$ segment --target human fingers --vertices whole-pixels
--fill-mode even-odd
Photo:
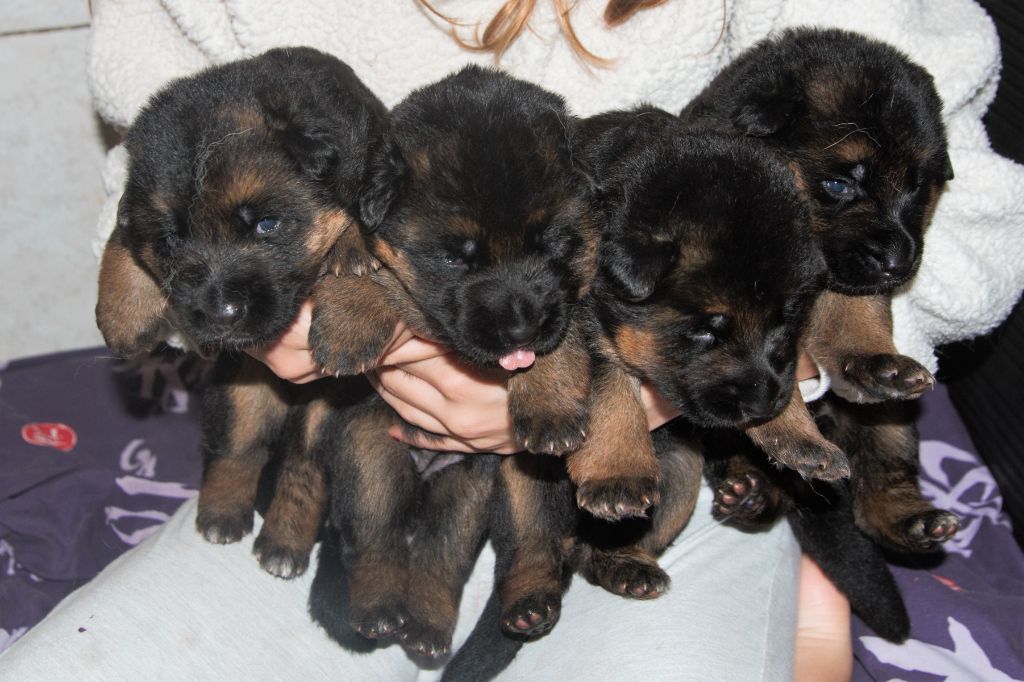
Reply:
[[[818,377],[820,373],[817,364],[811,355],[804,351],[801,351],[798,358],[796,373],[796,377],[799,382],[807,379]]]
[[[665,399],[652,387],[646,383],[641,383],[640,390],[641,401],[645,411],[649,430],[654,430],[681,414],[670,402]]]
[[[278,377],[293,383],[306,383],[323,377],[310,352],[308,339],[313,305],[307,300],[302,305],[296,318],[281,336],[273,342],[245,351],[252,357],[262,362]]]
[[[423,382],[398,368],[386,367],[369,371],[365,375],[372,387],[391,408],[405,421],[427,431],[440,434],[451,435],[447,428],[434,414],[439,411],[438,405],[443,405],[443,398],[435,393],[433,387],[414,385]],[[405,396],[413,395],[412,403]],[[424,402],[431,407],[423,409]]]
[[[794,679],[798,682],[845,682],[851,679],[853,660],[849,602],[822,572],[816,563],[803,554],[801,561],[797,618],[797,629]]]
[[[487,453],[505,455],[513,454],[520,449],[502,440],[496,439],[493,446],[489,446],[483,441],[466,441],[450,436],[443,436],[418,432],[409,433],[396,426],[389,428],[389,435],[394,438],[413,447],[426,449],[474,454]]]
[[[470,384],[468,390],[472,397],[452,401],[432,384],[405,370],[408,365],[379,368],[368,374],[371,383],[385,401],[406,421],[415,426],[449,440],[441,442],[419,436],[410,439],[404,434],[398,434],[398,438],[415,446],[437,449],[443,446],[462,452],[493,452],[508,454],[519,450],[514,440],[508,410],[507,395],[503,387],[484,385],[482,390]],[[423,362],[443,364],[442,357]]]

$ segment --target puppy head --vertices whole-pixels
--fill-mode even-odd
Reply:
[[[651,383],[690,420],[708,427],[730,427],[768,419],[779,413],[789,401],[793,388],[798,337],[825,275],[824,263],[810,236],[805,205],[796,192],[791,172],[759,146],[730,137],[673,135],[623,161],[605,187],[621,187],[607,196],[600,273],[593,286],[600,316],[616,353],[635,373]]]
[[[930,75],[891,46],[840,30],[796,29],[756,46],[719,76],[702,99],[683,112],[696,120],[724,119],[742,133],[764,139],[789,159],[803,194],[811,202],[814,232],[828,263],[832,289],[852,294],[889,292],[915,275],[922,254],[923,233],[945,182],[953,177],[941,115],[941,104]]]
[[[130,157],[127,185],[119,206],[117,228],[107,247],[101,271],[97,322],[113,350],[126,354],[147,348],[167,326],[181,332],[201,351],[252,347],[273,340],[287,327],[308,295],[333,244],[351,222],[345,208],[352,202],[365,162],[368,137],[380,126],[384,110],[339,62],[311,50],[275,51],[253,59],[219,67],[177,82],[158,94],[136,120],[125,141]],[[333,82],[335,103],[320,92]]]
[[[569,140],[573,124],[560,97],[496,71],[470,67],[414,93],[392,110],[389,133],[371,160],[369,179],[360,200],[361,216],[376,257],[396,275],[430,327],[427,331],[474,361],[516,368],[513,357],[533,357],[556,348],[566,329],[570,306],[585,293],[594,269],[594,240],[580,192],[585,179],[575,169]]]

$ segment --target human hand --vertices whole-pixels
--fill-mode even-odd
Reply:
[[[312,303],[308,300],[303,303],[295,320],[277,340],[269,344],[245,351],[252,357],[262,362],[279,378],[298,384],[303,384],[324,377],[313,358],[309,342],[309,332],[312,315]]]

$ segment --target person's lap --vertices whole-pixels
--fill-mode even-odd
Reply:
[[[251,553],[252,537],[232,546],[207,545],[194,530],[195,500],[187,503],[153,538],[114,562],[94,580],[68,597],[44,620],[0,658],[0,678],[23,680],[86,679],[433,680],[441,673],[418,670],[396,645],[369,655],[350,654],[328,639],[306,614],[310,574],[289,582],[262,572]],[[731,679],[791,679],[800,550],[785,523],[766,533],[748,534],[716,524],[710,517],[710,491],[704,488],[691,524],[661,559],[673,582],[668,594],[654,601],[631,601],[610,594],[577,578],[565,596],[561,621],[549,635],[524,647],[502,679],[609,679],[638,673],[648,680],[716,679],[726,669]],[[467,637],[492,588],[493,554],[487,546],[466,587],[455,641],[456,647]]]

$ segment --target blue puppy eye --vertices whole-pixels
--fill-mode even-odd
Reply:
[[[278,228],[281,222],[279,219],[271,217],[263,217],[256,223],[255,230],[257,234],[266,234],[272,232]]]
[[[837,198],[850,198],[854,193],[854,189],[847,181],[836,179],[829,179],[822,181],[823,188],[830,194]]]

